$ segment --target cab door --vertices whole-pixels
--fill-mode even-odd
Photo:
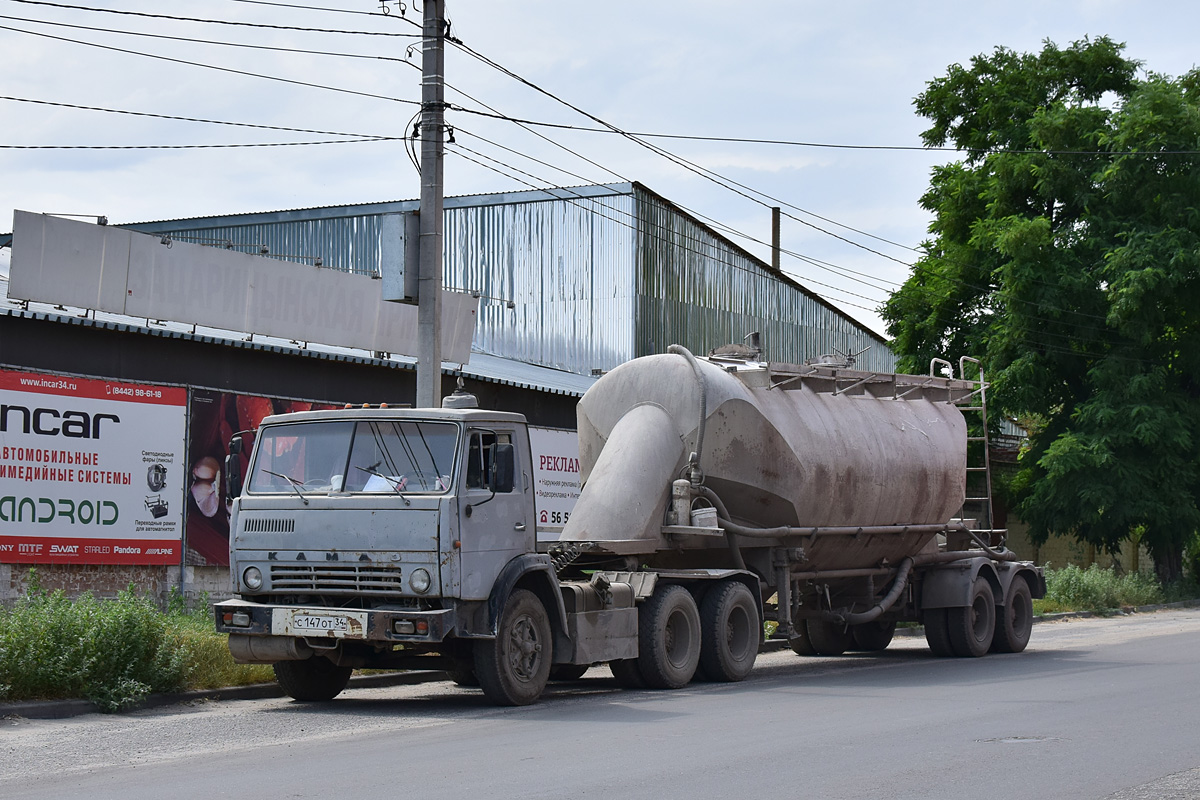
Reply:
[[[534,550],[534,520],[528,517],[530,487],[524,477],[528,470],[514,446],[513,430],[468,428],[463,467],[460,471],[458,530],[461,570],[460,597],[465,600],[483,600],[489,596],[496,577],[505,564],[516,556]],[[502,466],[511,456],[513,468],[510,481],[503,481],[503,469],[493,469],[499,459]]]

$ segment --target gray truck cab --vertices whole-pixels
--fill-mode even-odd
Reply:
[[[243,480],[239,444],[233,444],[227,470],[230,506],[230,564],[236,598],[216,605],[217,629],[230,634],[230,650],[239,662],[274,664],[285,689],[314,699],[340,691],[351,668],[407,666],[412,658],[438,652],[447,668],[473,668],[470,640],[494,638],[499,608],[518,580],[532,572],[544,577],[546,598],[555,596],[548,557],[536,555],[533,491],[528,435],[523,415],[474,409],[410,409],[375,407],[295,413],[266,418],[256,433]]]

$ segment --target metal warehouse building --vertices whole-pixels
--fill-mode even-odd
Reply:
[[[700,354],[759,330],[767,359],[797,363],[828,353],[859,353],[859,368],[892,372],[896,360],[881,337],[667,200],[637,183],[627,183],[445,199],[444,287],[480,297],[470,362],[443,365],[443,389],[447,394],[460,376],[485,406],[524,413],[533,425],[574,429],[574,405],[599,372],[678,343]],[[143,319],[8,298],[8,284],[0,281],[0,388],[21,403],[30,374],[171,389],[177,401],[179,453],[165,469],[170,478],[155,508],[177,521],[183,536],[170,560],[113,562],[0,557],[0,601],[21,595],[27,564],[37,563],[43,586],[109,594],[132,583],[156,594],[181,585],[188,595],[207,590],[218,597],[227,583],[222,557],[229,536],[218,515],[201,514],[193,495],[200,462],[220,462],[228,431],[255,426],[260,414],[351,402],[412,403],[416,385],[413,359],[393,354],[266,338],[253,331],[212,330],[166,320]],[[383,263],[397,257],[395,231],[403,229],[403,215],[418,211],[416,200],[139,223],[121,226],[176,241],[199,243],[377,277]],[[29,486],[0,482],[0,495],[34,491]],[[10,236],[0,236],[0,247],[13,244]]]

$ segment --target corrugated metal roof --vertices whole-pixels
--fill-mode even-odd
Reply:
[[[415,370],[415,361],[399,358],[381,359],[359,354],[349,349],[323,347],[316,345],[304,348],[283,341],[260,337],[248,341],[232,334],[183,330],[166,326],[160,327],[127,322],[115,315],[102,315],[101,319],[51,311],[12,309],[0,309],[0,315],[74,325],[83,327],[221,345],[242,349],[397,369]],[[483,381],[567,396],[580,397],[596,379],[485,354],[473,354],[469,365],[461,366],[444,362],[442,372],[448,375],[458,375]],[[43,305],[32,303],[33,308]]]

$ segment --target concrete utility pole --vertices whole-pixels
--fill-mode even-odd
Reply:
[[[418,291],[418,349],[416,406],[432,408],[440,406],[441,372],[440,328],[443,252],[444,60],[444,0],[425,0],[423,14],[421,143],[420,249]]]

